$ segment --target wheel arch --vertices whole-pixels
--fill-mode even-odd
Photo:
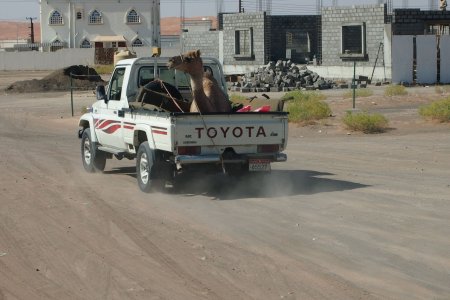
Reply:
[[[136,149],[138,148],[140,144],[146,141],[149,143],[150,148],[154,149],[154,145],[152,136],[151,131],[151,127],[148,125],[139,125],[135,127],[133,138],[133,144]]]
[[[79,137],[80,139],[82,135],[85,130],[90,130],[91,136],[91,141],[94,142],[98,142],[95,132],[94,127],[95,129],[94,121],[93,117],[88,115],[89,116],[84,115],[79,121]]]

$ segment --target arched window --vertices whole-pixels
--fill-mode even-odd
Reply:
[[[140,17],[138,13],[134,9],[130,11],[129,11],[127,15],[127,23],[140,23]]]
[[[92,47],[90,42],[88,41],[90,40],[84,39],[81,44],[80,47],[81,48],[90,48]]]
[[[53,11],[50,16],[49,20],[49,24],[52,25],[62,25],[63,23],[63,19],[61,13],[57,11]]]
[[[133,41],[132,46],[135,47],[140,47],[144,46],[144,45],[141,39],[137,38]]]
[[[100,12],[96,10],[93,10],[89,16],[89,24],[101,24],[103,23],[103,19],[102,16]]]
[[[55,52],[56,51],[64,48],[64,47],[60,40],[59,39],[55,39],[51,44],[50,50],[51,52]]]

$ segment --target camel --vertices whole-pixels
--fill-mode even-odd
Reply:
[[[200,50],[193,50],[181,55],[172,57],[168,63],[168,68],[179,70],[189,74],[190,76],[193,99],[190,108],[190,112],[199,112],[203,113],[214,112],[231,112],[231,105],[226,96],[220,88],[217,82],[211,73],[204,71]]]

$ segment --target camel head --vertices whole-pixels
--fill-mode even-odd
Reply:
[[[168,66],[171,69],[176,69],[192,75],[195,74],[203,74],[203,65],[202,60],[200,56],[201,55],[200,50],[193,50],[181,55],[175,56],[169,59]]]

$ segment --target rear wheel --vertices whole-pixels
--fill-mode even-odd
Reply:
[[[86,128],[83,133],[82,137],[81,146],[81,153],[83,165],[86,171],[92,173],[97,172],[101,172],[105,169],[106,161],[106,153],[97,149],[93,143],[91,137],[90,129]]]
[[[153,184],[153,180],[151,176],[153,164],[154,164],[154,150],[151,149],[147,141],[140,144],[137,155],[136,166],[136,170],[138,182],[139,187],[142,191],[147,193],[151,191]]]

